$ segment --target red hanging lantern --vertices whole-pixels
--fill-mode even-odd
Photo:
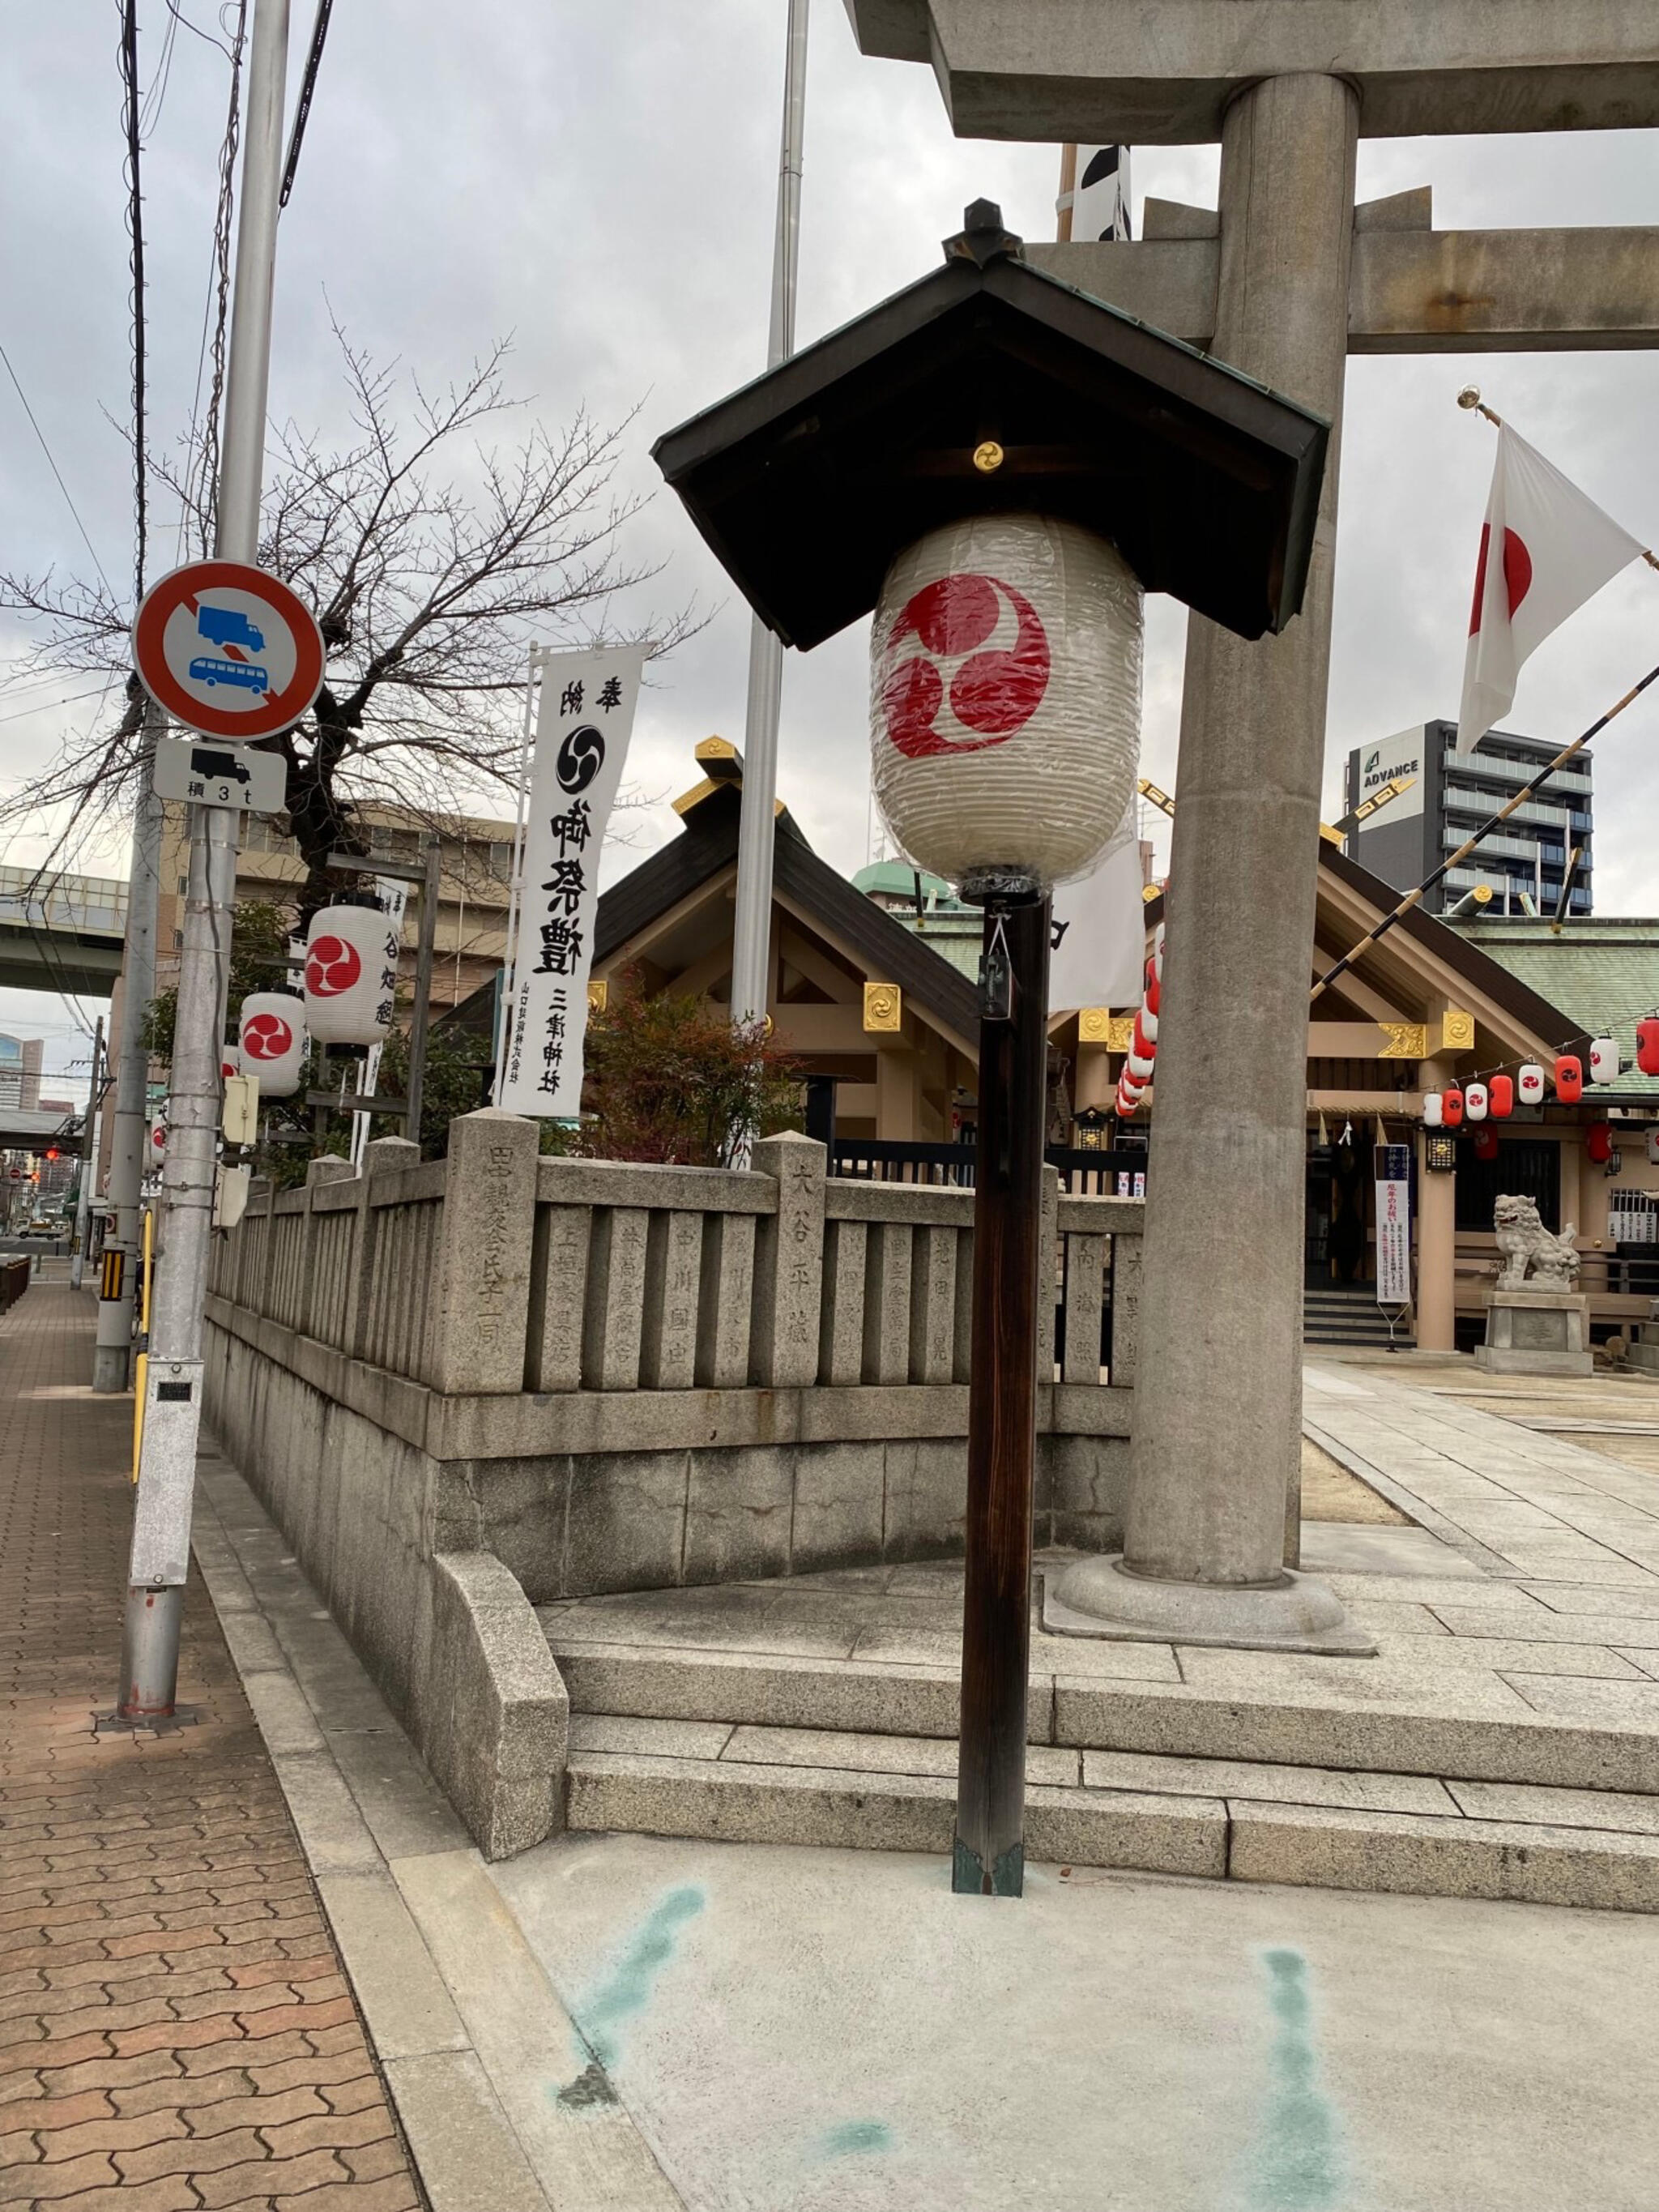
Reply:
[[[1129,1052],[1133,1058],[1150,1061],[1154,1058],[1157,1030],[1157,1019],[1155,1016],[1149,1018],[1144,1008],[1135,1015]]]
[[[1565,1104],[1577,1103],[1582,1098],[1583,1085],[1583,1070],[1580,1060],[1575,1055],[1562,1055],[1557,1057],[1554,1066],[1554,1084],[1558,1102]]]
[[[1474,1132],[1474,1152],[1478,1160],[1488,1163],[1497,1158],[1499,1148],[1498,1131],[1486,1122],[1476,1127]]]
[[[1449,1128],[1455,1128],[1462,1123],[1464,1113],[1464,1103],[1463,1093],[1459,1086],[1453,1085],[1442,1092],[1442,1112],[1443,1126]]]
[[[1513,1079],[1506,1074],[1499,1074],[1492,1078],[1488,1085],[1489,1110],[1492,1120],[1507,1119],[1512,1114],[1515,1099],[1515,1091]]]
[[[1659,1015],[1651,1015],[1638,1022],[1636,1028],[1638,1067],[1643,1073],[1659,1076]]]
[[[1589,1159],[1597,1164],[1606,1164],[1613,1155],[1613,1136],[1611,1125],[1604,1122],[1591,1124],[1587,1133],[1586,1148]]]
[[[1147,963],[1146,978],[1144,990],[1143,1005],[1156,1018],[1160,1012],[1161,983],[1151,961]]]

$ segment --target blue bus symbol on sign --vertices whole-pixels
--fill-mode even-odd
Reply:
[[[264,649],[264,634],[240,610],[203,605],[198,610],[198,635],[226,650],[224,655],[198,655],[189,665],[189,677],[214,689],[220,684],[248,690],[263,696],[269,689],[268,670],[240,656],[244,651],[257,653]]]
[[[222,684],[248,689],[262,696],[268,690],[268,672],[263,665],[199,655],[189,664],[189,678],[213,688]]]

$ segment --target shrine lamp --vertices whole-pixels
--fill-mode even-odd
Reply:
[[[933,272],[657,441],[653,455],[714,554],[762,619],[785,642],[807,650],[871,613],[873,786],[902,850],[983,907],[962,1721],[953,1887],[975,1893],[1018,1893],[1023,1879],[1023,1784],[1038,1328],[1037,1263],[1044,1119],[1049,890],[1091,866],[1118,826],[1133,792],[1139,739],[1142,592],[1159,590],[1247,639],[1280,630],[1300,608],[1311,556],[1329,428],[1323,419],[1223,364],[1030,266],[994,203],[976,201]]]

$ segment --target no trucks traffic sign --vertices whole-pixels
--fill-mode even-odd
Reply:
[[[287,584],[249,564],[211,559],[188,564],[161,578],[143,597],[133,626],[136,667],[147,692],[173,720],[205,736],[250,743],[289,727],[309,708],[322,685],[324,647],[314,617]]]

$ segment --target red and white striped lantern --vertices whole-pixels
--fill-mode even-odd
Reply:
[[[1516,1079],[1516,1095],[1521,1104],[1530,1106],[1540,1104],[1545,1096],[1546,1075],[1542,1066],[1535,1063],[1525,1063],[1519,1067]]]
[[[239,1021],[240,1055],[243,1070],[258,1079],[261,1099],[291,1097],[300,1087],[306,1051],[305,1002],[290,993],[250,994],[242,1003]]]
[[[1583,1097],[1583,1082],[1581,1061],[1577,1055],[1565,1054],[1557,1057],[1554,1066],[1554,1086],[1558,1100],[1564,1104],[1577,1103]]]
[[[307,940],[305,975],[306,1025],[312,1038],[318,1042],[374,1044],[383,1041],[390,1032],[396,983],[399,937],[397,927],[380,909],[337,905],[319,910],[313,919]]]
[[[1608,1085],[1617,1082],[1620,1071],[1620,1053],[1616,1040],[1608,1035],[1592,1038],[1589,1048],[1589,1072],[1592,1083],[1598,1085]]]

